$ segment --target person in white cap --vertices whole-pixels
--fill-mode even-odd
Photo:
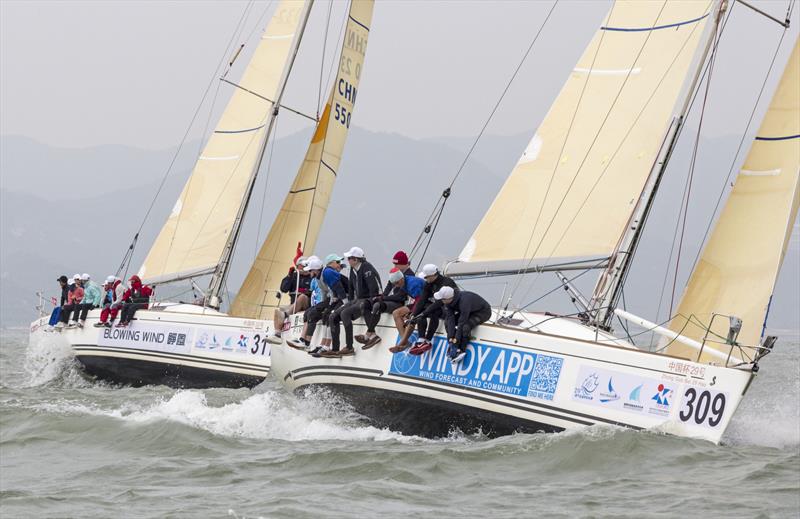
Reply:
[[[102,291],[99,285],[91,280],[91,276],[87,273],[81,274],[81,280],[84,291],[84,296],[80,304],[75,308],[74,313],[73,321],[75,321],[77,326],[82,328],[85,324],[86,319],[89,311],[95,308],[99,308],[101,304],[103,297]]]
[[[372,264],[367,261],[363,250],[358,247],[353,247],[344,254],[350,267],[348,297],[348,302],[331,314],[329,322],[332,336],[332,351],[322,353],[322,357],[336,357],[354,354],[353,343],[353,321],[371,310],[370,300],[381,293],[381,282],[379,274]],[[340,349],[340,322],[345,327],[345,348]]]
[[[443,316],[443,304],[434,298],[434,294],[444,286],[448,286],[457,291],[458,288],[454,280],[441,274],[437,266],[433,264],[425,264],[421,271],[425,279],[425,283],[421,297],[412,314],[409,324],[418,324],[419,341],[408,352],[413,355],[421,355],[432,348],[432,340],[439,326],[440,320]],[[406,333],[398,346],[406,346],[413,329],[413,325]]]
[[[322,260],[316,256],[309,257],[303,270],[311,276],[309,296],[310,296],[309,308],[304,311],[304,318],[305,322],[302,333],[300,338],[296,340],[287,340],[287,344],[292,347],[299,349],[306,349],[310,344],[306,337],[310,322],[310,318],[320,315],[329,302],[329,294],[330,290],[321,278],[321,274],[324,267]]]
[[[100,318],[98,322],[93,325],[96,327],[112,326],[108,321],[112,312],[112,308],[117,300],[116,289],[121,283],[115,275],[109,275],[105,280],[103,287],[103,299],[101,303],[101,309]],[[117,310],[113,312],[115,319],[117,313],[123,304],[119,303]],[[124,288],[120,293],[120,299],[124,292]]]
[[[67,304],[62,306],[59,322],[55,328],[59,330],[65,326],[74,327],[78,325],[73,321],[69,321],[72,314],[80,304],[84,296],[84,292],[80,274],[75,274],[72,278],[72,285],[70,285],[69,291],[67,299]]]
[[[457,364],[463,360],[467,353],[467,347],[470,341],[473,329],[491,318],[491,308],[488,302],[476,293],[465,291],[457,291],[448,286],[443,286],[434,294],[434,298],[443,303],[445,318],[445,325],[449,345],[447,355],[453,364]]]
[[[287,275],[282,280],[280,286],[280,291],[276,294],[279,299],[282,293],[288,293],[290,298],[290,304],[281,306],[275,309],[273,317],[274,330],[272,335],[267,338],[267,342],[274,344],[280,344],[282,341],[282,333],[285,320],[288,316],[296,313],[303,312],[310,306],[310,300],[309,296],[311,279],[310,273],[304,270],[307,263],[307,258],[301,257],[290,267]]]

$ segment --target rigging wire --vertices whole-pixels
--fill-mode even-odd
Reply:
[[[127,277],[128,268],[132,259],[139,236],[168,178],[187,139],[197,117],[198,116],[212,86],[216,80],[218,72],[224,63],[240,26],[244,21],[248,8],[246,6],[229,40],[209,82],[177,148],[162,178],[155,194],[138,228],[121,264],[116,273],[118,275],[125,265],[124,269],[125,273],[123,277]]]
[[[705,230],[703,238],[698,249],[692,265],[692,271],[694,270],[704,247],[721,202],[727,189],[731,184],[731,179],[734,169],[753,120],[754,116],[764,92],[767,83],[773,69],[788,28],[785,28],[781,35],[768,68],[746,125],[744,129],[724,182],[721,189]],[[790,1],[790,7],[787,11],[787,20],[790,15],[795,0]]]
[[[319,122],[320,116],[320,112],[322,108],[322,98],[323,82],[324,68],[327,46],[328,35],[333,4],[333,0],[329,0],[329,6],[327,16],[323,41],[322,56],[321,54],[319,83],[317,105],[316,118]]]
[[[676,289],[683,243],[685,234],[686,225],[691,197],[693,182],[700,142],[700,138],[702,130],[715,63],[717,55],[717,50],[722,34],[719,30],[716,35],[716,41],[712,49],[711,55],[709,59],[709,71],[705,86],[705,90],[700,112],[700,117],[693,147],[689,172],[687,178],[686,201],[684,209],[678,246],[670,303],[670,309],[669,314],[672,314]]]
[[[270,152],[267,161],[265,176],[264,186],[261,203],[258,225],[256,229],[256,238],[254,248],[253,262],[257,258],[261,245],[261,233],[265,204],[267,195],[271,169],[271,162],[274,154],[275,144],[278,138],[278,124],[280,120],[280,116],[277,116],[275,122],[273,134],[273,138],[270,144]]]
[[[523,270],[529,268],[556,220],[556,216],[562,208],[585,164],[588,159],[590,153],[601,134],[631,76],[635,66],[641,57],[652,35],[652,30],[648,34],[629,68],[625,78],[615,96],[590,144],[557,207],[550,222],[545,229],[525,268],[520,268],[514,287],[511,292],[509,301],[513,298],[520,286],[523,275]],[[581,105],[583,94],[591,76],[591,71],[594,67],[595,61],[602,45],[602,39],[603,33],[593,60],[580,98],[573,114],[573,117],[558,156],[562,155],[570,136],[573,124]],[[530,233],[525,255],[527,258],[530,246],[548,195],[560,163],[560,161],[553,170],[543,202],[540,207],[536,222]],[[566,235],[568,230],[579,214],[576,213],[569,225],[563,232],[557,243],[550,252],[547,261],[551,258]],[[581,205],[581,209],[610,165],[610,161]],[[653,23],[654,28],[659,22],[667,3],[665,1],[662,5]],[[656,89],[640,112],[628,131],[632,131],[634,125],[638,121],[650,100],[655,94]],[[538,279],[534,279],[525,294],[532,290]],[[608,17],[609,23],[613,13],[613,8]],[[614,154],[622,147],[621,142]],[[694,33],[697,27],[694,27],[690,34]],[[661,85],[660,81],[655,89]]]
[[[453,186],[461,174],[473,152],[512,84],[554,11],[560,0],[555,0],[542,23],[504,88],[501,94],[468,151],[449,184],[437,201],[432,212],[419,235],[411,252],[412,257],[415,253],[427,234],[427,243],[418,263],[421,264],[442,214],[446,202],[451,193]]]

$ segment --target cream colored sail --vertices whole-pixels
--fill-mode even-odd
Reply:
[[[272,109],[272,103],[264,99],[275,99],[283,71],[300,21],[304,3],[290,0],[283,0],[277,7],[242,77],[218,123],[197,161],[193,171],[165,224],[155,241],[139,271],[139,276],[150,282],[164,282],[213,272],[216,268],[235,218],[240,207],[249,178],[257,161],[265,129],[265,122]]]
[[[258,318],[269,317],[279,300],[275,295],[295,256],[298,243],[309,256],[313,252],[333,188],[348,132],[360,78],[362,73],[373,8],[373,0],[352,0],[342,48],[338,73],[333,84],[331,93],[299,171],[259,253],[231,307],[231,315]]]
[[[504,273],[535,266],[560,265],[567,267],[595,265],[612,254],[623,232],[658,153],[708,21],[712,2],[692,0],[618,0],[613,5],[602,26],[595,35],[495,200],[455,263],[447,267],[448,274]]]
[[[671,329],[698,341],[702,341],[713,314],[734,315],[743,320],[738,342],[744,345],[757,345],[764,329],[770,300],[797,214],[800,191],[800,52],[797,42],[760,128],[719,219],[690,278],[676,317],[671,324]],[[729,325],[728,318],[714,319],[711,338],[716,341],[727,336]],[[668,353],[695,359],[699,353],[676,342],[668,346]],[[705,348],[713,348],[727,355],[730,350],[728,346],[708,342]],[[701,361],[717,360],[705,353]],[[742,356],[736,349],[733,356]]]

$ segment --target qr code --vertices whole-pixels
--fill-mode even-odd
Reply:
[[[537,355],[530,383],[529,394],[535,392],[543,392],[551,395],[555,393],[560,376],[560,372],[563,364],[563,359],[541,355]]]

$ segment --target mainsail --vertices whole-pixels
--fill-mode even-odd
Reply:
[[[313,251],[333,188],[347,136],[363,66],[372,15],[374,0],[353,0],[350,7],[338,70],[329,98],[312,138],[303,162],[261,249],[231,307],[231,315],[258,318],[269,316],[279,301],[274,296],[294,257],[298,242],[307,253]]]
[[[777,89],[724,208],[691,276],[675,317],[670,324],[672,330],[699,342],[703,341],[714,314],[721,314],[713,323],[705,348],[715,349],[727,355],[731,348],[724,344],[729,328],[728,316],[735,316],[743,320],[737,341],[744,345],[757,345],[763,333],[772,293],[786,250],[800,202],[800,52],[797,41]],[[696,359],[698,352],[674,341],[667,349],[668,353]],[[705,353],[700,361],[705,362],[716,359]]]
[[[456,261],[448,266],[447,272],[456,275],[512,273],[519,271],[599,267],[613,254],[656,159],[709,19],[712,1],[680,0],[661,1],[617,0],[581,58],[502,189]]]
[[[216,270],[244,196],[251,174],[259,159],[267,121],[281,85],[281,80],[301,22],[304,3],[290,0],[283,0],[278,6],[256,50],[216,127],[195,164],[194,169],[172,211],[139,270],[139,275],[149,283],[164,282],[212,273]]]

